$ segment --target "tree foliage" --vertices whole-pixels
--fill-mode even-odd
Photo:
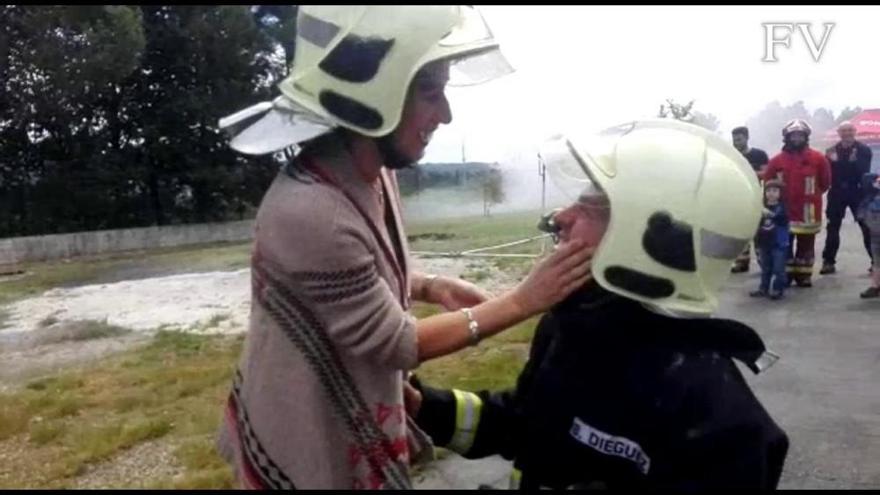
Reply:
[[[778,151],[782,145],[782,128],[788,121],[797,118],[806,120],[812,128],[811,145],[815,147],[821,147],[827,143],[824,137],[828,131],[833,129],[840,123],[856,115],[863,110],[859,107],[845,107],[836,118],[832,110],[825,108],[818,108],[812,112],[807,109],[803,101],[799,101],[787,106],[781,105],[777,100],[768,104],[759,112],[747,120],[745,124],[750,130],[750,145],[771,152]]]
[[[292,28],[296,7],[277,10],[278,20],[266,27],[259,11],[247,6],[142,5],[138,6],[6,6],[0,6],[0,237],[241,218],[256,205],[278,167],[268,158],[248,159],[231,151],[216,125],[220,117],[272,96],[272,84],[285,74],[285,57],[292,56]]]
[[[667,104],[661,104],[657,117],[664,118],[671,118],[701,126],[713,132],[717,131],[720,124],[719,120],[715,115],[694,110],[694,100],[689,101],[687,104],[679,104],[670,99],[666,99]]]

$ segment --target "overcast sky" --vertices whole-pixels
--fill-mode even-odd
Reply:
[[[810,110],[824,106],[837,112],[845,106],[880,107],[880,59],[877,55],[880,7],[756,6],[481,6],[484,15],[516,73],[478,87],[447,89],[455,121],[437,132],[423,161],[460,161],[463,135],[468,161],[507,161],[511,156],[532,157],[532,145],[556,130],[573,127],[596,129],[634,118],[654,116],[667,97],[684,103],[695,98],[695,110],[715,114],[721,121],[720,131],[727,133],[775,99],[786,105],[802,99]],[[800,31],[791,34],[790,48],[776,45],[777,63],[762,62],[765,52],[764,22],[809,22],[817,45],[823,34],[823,23],[834,23],[819,62],[815,62]],[[776,37],[782,38],[786,31],[778,29]]]

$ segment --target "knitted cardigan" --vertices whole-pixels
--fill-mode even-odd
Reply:
[[[249,329],[229,399],[218,445],[219,452],[234,465],[238,481],[244,488],[365,489],[411,489],[408,469],[411,459],[433,457],[430,440],[405,413],[402,392],[405,372],[418,366],[415,320],[408,312],[410,304],[409,254],[400,213],[399,195],[395,178],[383,168],[380,177],[392,212],[404,260],[398,261],[375,189],[360,177],[341,138],[332,135],[323,138],[309,154],[325,173],[319,173],[300,157],[279,174],[267,192],[257,214],[252,259],[252,300]]]

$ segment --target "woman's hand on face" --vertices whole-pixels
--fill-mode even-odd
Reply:
[[[430,287],[430,300],[441,305],[448,311],[454,311],[462,308],[475,306],[489,299],[489,295],[484,291],[475,285],[462,279],[443,277],[441,276],[434,280]]]
[[[537,262],[528,275],[513,291],[514,299],[524,313],[531,316],[545,311],[563,300],[591,279],[591,260],[595,248],[588,248],[582,241],[575,240],[562,243],[553,253]]]

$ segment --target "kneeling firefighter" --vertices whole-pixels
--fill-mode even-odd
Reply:
[[[730,273],[729,266],[754,234],[762,211],[761,190],[752,168],[731,145],[697,126],[668,120],[646,120],[615,127],[587,139],[573,134],[550,141],[541,152],[557,184],[577,201],[542,221],[543,229],[552,232],[559,247],[579,239],[597,247],[592,264],[593,279],[540,319],[528,359],[514,389],[502,391],[444,390],[430,387],[413,376],[410,407],[418,424],[439,444],[472,459],[499,454],[514,462],[512,485],[523,489],[601,488],[670,489],[748,488],[771,489],[777,486],[788,449],[788,438],[755,397],[733,360],[738,360],[756,374],[777,360],[754,330],[741,322],[711,317],[718,304],[717,294]]]

